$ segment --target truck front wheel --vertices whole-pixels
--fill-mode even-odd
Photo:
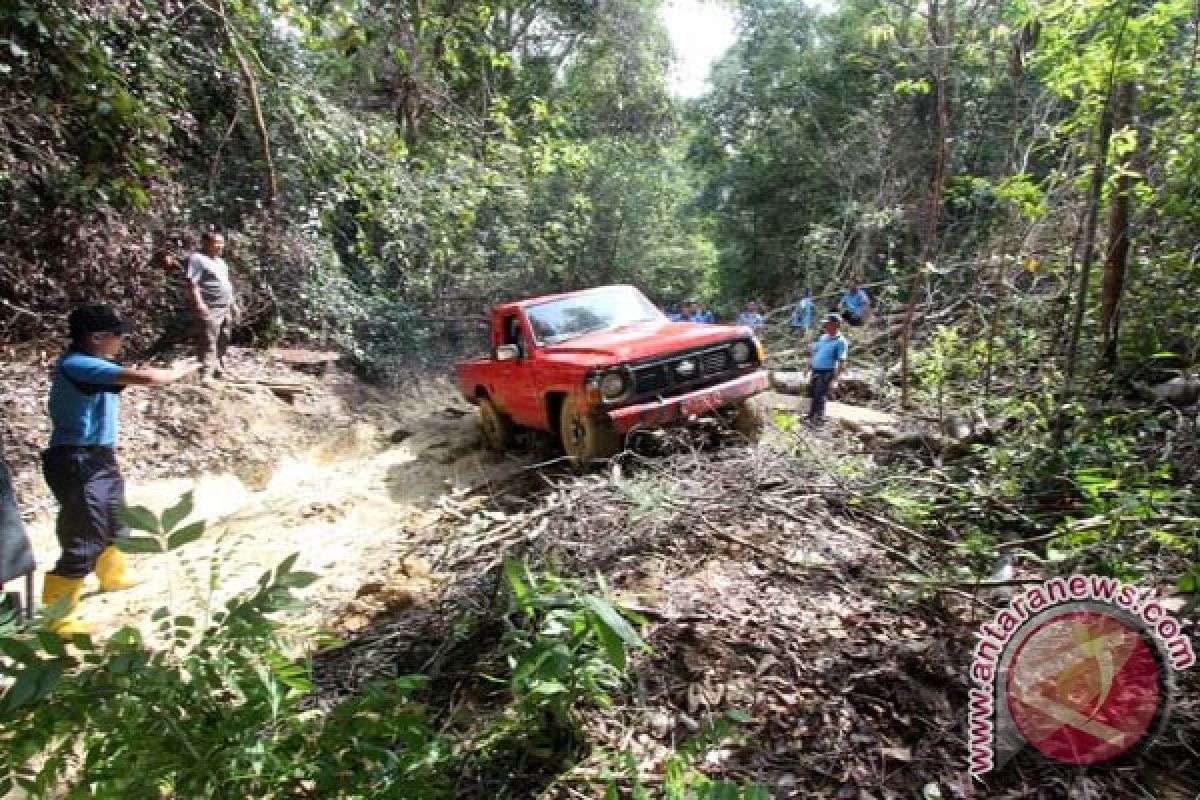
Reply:
[[[485,397],[480,400],[479,407],[480,423],[486,444],[491,449],[502,452],[512,445],[513,437],[513,424],[511,418],[497,409],[490,399]]]
[[[560,424],[560,435],[565,452],[577,469],[583,466],[590,460],[610,457],[620,451],[620,440],[617,434],[607,422],[582,412],[571,398],[567,398],[562,409]]]

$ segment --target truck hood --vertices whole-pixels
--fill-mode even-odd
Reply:
[[[590,366],[611,365],[659,356],[752,335],[752,331],[747,327],[684,322],[657,321],[640,323],[619,329],[588,334],[542,348],[542,357]]]

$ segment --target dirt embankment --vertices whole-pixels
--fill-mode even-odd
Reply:
[[[294,369],[272,352],[233,349],[227,359],[233,380],[206,386],[193,381],[153,389],[131,388],[123,393],[120,426],[120,448],[124,474],[133,483],[165,477],[183,477],[235,469],[254,484],[254,471],[286,454],[299,451],[320,441],[330,425],[352,414],[369,422],[387,418],[389,404],[382,394],[360,383],[354,376],[333,366],[316,375]],[[38,454],[48,441],[50,428],[45,409],[56,353],[37,353],[20,358],[4,357],[6,378],[0,389],[0,439],[3,443],[4,456],[15,476],[17,493],[27,518],[42,514],[54,504],[39,474]],[[268,385],[288,387],[291,403],[272,392]]]

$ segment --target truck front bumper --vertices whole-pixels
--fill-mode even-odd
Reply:
[[[681,395],[612,410],[606,413],[617,433],[625,434],[634,429],[656,428],[733,406],[769,388],[769,376],[765,370],[759,370],[729,381]]]

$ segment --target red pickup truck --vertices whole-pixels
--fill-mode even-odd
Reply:
[[[456,364],[458,386],[467,400],[479,407],[483,432],[489,446],[502,450],[510,444],[515,425],[559,434],[567,455],[577,464],[618,453],[627,434],[638,429],[652,429],[725,409],[741,410],[746,400],[768,387],[763,348],[748,327],[670,321],[633,286],[608,286],[508,303],[494,307],[491,322],[491,355]]]

